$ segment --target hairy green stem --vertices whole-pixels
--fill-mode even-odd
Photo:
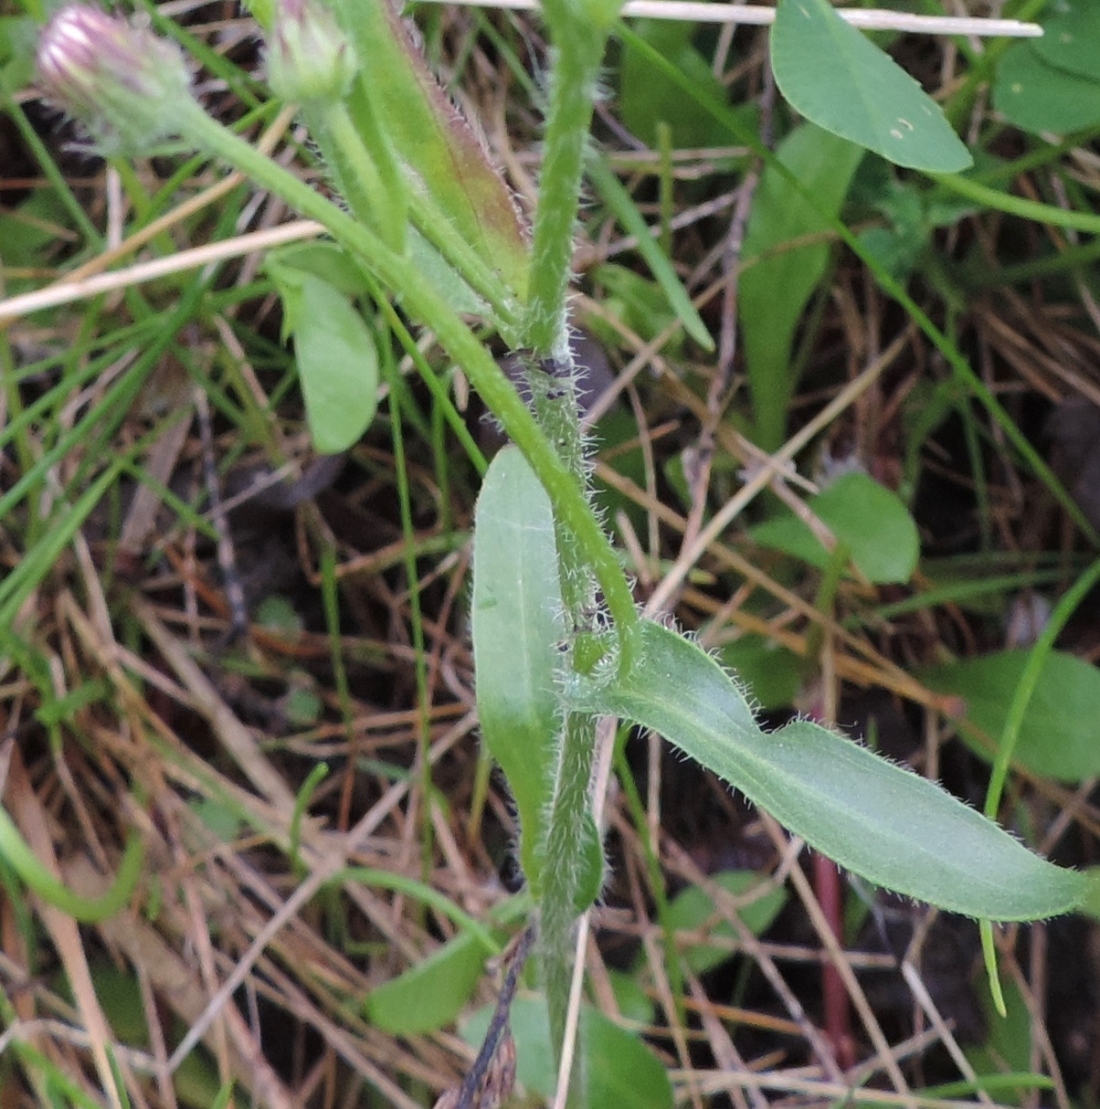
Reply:
[[[559,1063],[565,1032],[574,957],[574,928],[578,913],[584,909],[582,890],[585,872],[591,868],[592,851],[600,852],[600,840],[592,820],[592,771],[596,741],[596,716],[563,710],[546,841],[541,845],[543,882],[539,898],[538,959],[547,1000],[552,1046]],[[555,535],[562,602],[571,646],[563,665],[574,673],[591,674],[601,655],[595,580],[576,535],[555,515]],[[588,495],[583,439],[571,352],[566,348],[565,359],[549,358],[528,370],[536,415],[566,467]],[[603,865],[597,865],[595,886],[585,891],[591,898],[598,895]]]
[[[574,229],[579,205],[585,151],[594,104],[599,69],[607,38],[597,33],[583,34],[574,29],[565,42],[559,41],[554,49],[547,128],[539,184],[540,194],[532,245],[526,343],[538,357],[568,357],[566,299],[571,274]]]
[[[405,249],[407,225],[406,195],[407,189],[403,181],[393,182],[383,174],[384,167],[372,156],[341,101],[327,101],[308,105],[303,111],[311,135],[320,147],[325,159],[334,172],[342,195],[360,221],[374,230],[390,249],[401,255]]]
[[[233,166],[262,186],[276,193],[303,214],[322,223],[335,239],[363,258],[385,286],[400,294],[408,311],[431,326],[446,352],[463,368],[480,395],[524,454],[546,490],[556,513],[577,537],[599,583],[623,645],[623,666],[628,662],[631,638],[624,633],[640,622],[631,592],[611,543],[593,513],[583,492],[505,375],[467,325],[408,259],[393,254],[373,233],[292,174],[207,116],[196,102],[178,104],[177,129],[193,144]]]
[[[402,296],[406,308],[433,328],[440,342],[463,370],[536,472],[554,507],[564,597],[573,634],[569,666],[589,672],[605,649],[597,634],[596,581],[600,585],[619,634],[621,666],[630,666],[637,614],[626,578],[586,496],[584,447],[566,330],[565,299],[569,282],[573,230],[596,74],[604,42],[559,54],[542,194],[535,236],[535,258],[543,261],[533,269],[528,341],[538,354],[552,359],[531,375],[542,378],[535,391],[541,426],[478,339],[409,260],[286,171],[204,115],[196,104],[186,112],[184,131],[190,140],[231,164],[325,226],[336,239],[363,257],[382,283]],[[595,719],[587,714],[567,714],[563,722],[562,742],[546,845],[546,881],[540,906],[540,951],[556,1051],[561,1049],[573,962],[572,939],[577,914],[598,892],[602,871],[599,837],[591,818],[591,782],[595,745]],[[347,133],[339,128],[327,137],[346,142]]]
[[[527,369],[536,417],[564,464],[588,498],[590,493],[585,457],[585,441],[581,425],[573,359],[570,352],[566,360],[549,359]],[[589,675],[604,652],[599,637],[596,581],[582,546],[573,531],[555,517],[555,538],[558,554],[559,578],[566,623],[570,636],[572,669]]]
[[[566,301],[571,276],[574,235],[590,124],[606,37],[590,27],[581,27],[564,11],[548,13],[555,43],[546,134],[533,239],[526,340],[537,360],[528,373],[536,415],[565,466],[587,495],[587,473],[573,358],[569,343]],[[573,940],[577,915],[598,892],[602,874],[601,842],[592,819],[592,772],[596,741],[596,717],[567,711],[563,716],[559,756],[544,851],[538,944],[540,966],[547,999],[552,1045],[559,1060],[565,1031],[574,957]],[[555,512],[555,531],[563,606],[571,637],[567,666],[577,673],[590,673],[601,657],[595,579],[580,536]],[[585,889],[585,877],[595,871],[594,889]]]
[[[602,844],[591,814],[592,773],[595,751],[595,716],[573,712],[566,715],[546,837],[542,895],[539,904],[538,958],[547,1001],[551,1037],[555,1058],[559,1060],[564,1037],[574,961],[574,929],[579,914],[596,898],[603,880]]]

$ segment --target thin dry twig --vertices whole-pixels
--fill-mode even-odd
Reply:
[[[937,35],[956,35],[1002,37],[1039,37],[1043,33],[1040,25],[1011,19],[911,15],[886,10],[837,9],[837,14],[854,26],[864,30],[891,31]],[[621,15],[630,17],[697,22],[735,23],[762,26],[775,22],[775,9],[741,4],[697,2],[693,0],[627,0]],[[537,0],[432,0],[461,5],[537,12],[541,8]]]

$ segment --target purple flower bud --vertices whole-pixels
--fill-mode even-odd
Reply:
[[[82,4],[69,4],[55,15],[42,34],[37,53],[38,81],[45,95],[84,124],[101,147],[110,153],[141,153],[177,132],[176,117],[181,105],[190,98],[190,77],[184,58],[175,46],[138,27]]]
[[[319,0],[276,0],[266,59],[269,83],[276,95],[287,101],[302,104],[320,100],[341,100],[346,93],[357,70],[354,52],[330,8]]]

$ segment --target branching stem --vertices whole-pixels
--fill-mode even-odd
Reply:
[[[599,583],[625,649],[629,651],[627,631],[639,622],[632,595],[616,555],[577,482],[507,378],[464,321],[409,260],[387,249],[378,237],[294,175],[207,116],[194,101],[179,105],[178,131],[199,148],[224,161],[278,195],[303,214],[322,223],[335,239],[364,259],[385,286],[399,294],[410,313],[430,325],[443,347],[462,369],[525,456],[545,488],[556,513],[578,538]]]

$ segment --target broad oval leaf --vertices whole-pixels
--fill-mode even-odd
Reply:
[[[1046,131],[1062,134],[1092,126],[1100,122],[1100,81],[1054,66],[1029,43],[1018,43],[1006,51],[999,64],[993,88],[993,106],[1011,122],[1022,129],[1036,133]],[[1100,75],[1100,66],[1095,73]]]
[[[1074,908],[1084,896],[1083,876],[1045,862],[987,819],[934,784],[811,722],[797,721],[776,732],[764,733],[755,723],[739,689],[715,661],[695,645],[670,630],[647,622],[637,632],[634,665],[605,685],[592,681],[577,684],[574,694],[579,708],[624,717],[655,731],[734,786],[826,856],[878,885],[964,915],[995,920],[1024,920],[1048,917]]]
[[[598,1010],[581,1003],[578,1045],[586,1085],[579,1100],[586,1109],[672,1109],[674,1102],[672,1089],[665,1067],[637,1035],[619,1026]],[[552,1100],[556,1089],[557,1071],[545,1000],[541,996],[516,996],[510,1011],[510,1023],[516,1047],[517,1077],[527,1090]],[[481,1044],[491,1016],[491,1009],[477,1013],[462,1030],[465,1040],[475,1046]]]
[[[487,747],[504,772],[516,803],[520,826],[520,860],[533,891],[540,889],[537,849],[544,837],[546,816],[551,803],[561,717],[555,674],[564,630],[552,512],[544,489],[516,447],[506,447],[495,457],[488,470],[476,507],[473,564],[472,632],[477,680],[476,691],[481,730]]]
[[[907,582],[915,570],[919,554],[919,532],[911,515],[896,494],[863,473],[850,473],[839,478],[807,502],[808,506],[848,550],[853,562],[870,581],[881,584]],[[751,530],[751,536],[758,544],[785,551],[823,569],[830,555],[807,524],[789,512],[764,522]]]
[[[1100,744],[1097,740],[1096,722],[1100,717],[1100,669],[1073,655],[1053,650],[1047,658],[1025,712],[1013,753],[1014,761],[1041,776],[1072,783],[1100,774]],[[1011,650],[919,671],[920,679],[936,691],[958,695],[966,700],[966,719],[960,722],[960,732],[975,752],[989,761],[992,757],[991,749],[967,725],[973,725],[996,744],[1003,732],[1010,705],[1029,657],[1028,650]]]
[[[285,315],[284,332],[293,333],[295,355],[311,438],[317,451],[324,454],[338,454],[355,444],[372,421],[376,411],[378,387],[378,356],[374,338],[359,312],[337,288],[308,271],[281,264],[269,270],[281,291]]]
[[[937,105],[903,69],[836,13],[827,0],[779,0],[771,41],[771,62],[779,89],[795,109],[821,127],[876,152],[895,164],[932,172],[956,172],[968,168],[973,160]]]
[[[1061,0],[1058,4],[1050,6],[1050,11],[1058,13],[1043,22],[1044,34],[1031,44],[1038,55],[1051,65],[1094,80],[1100,75],[1100,9],[1094,0]]]

